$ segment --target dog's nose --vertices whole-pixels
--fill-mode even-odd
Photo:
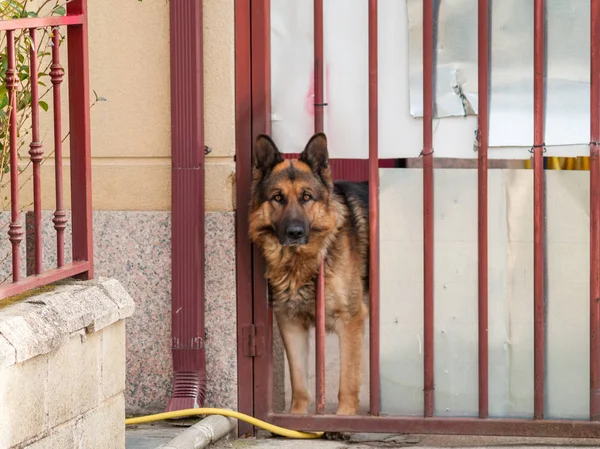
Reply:
[[[292,240],[298,240],[302,239],[305,235],[305,233],[303,227],[298,225],[291,225],[287,227],[286,232],[287,237]]]

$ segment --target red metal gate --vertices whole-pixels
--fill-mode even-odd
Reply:
[[[422,417],[380,416],[379,335],[379,300],[378,121],[377,0],[369,0],[369,151],[368,170],[370,205],[370,276],[371,280],[370,317],[370,408],[368,416],[336,416],[324,414],[324,288],[318,288],[316,342],[316,414],[299,416],[273,413],[272,402],[273,372],[272,345],[272,312],[267,301],[262,259],[249,243],[247,236],[252,141],[258,133],[270,133],[270,0],[236,0],[237,223],[239,410],[276,424],[301,430],[372,432],[431,433],[560,437],[600,437],[600,191],[600,57],[598,53],[600,34],[600,0],[591,0],[591,68],[590,205],[590,421],[548,420],[544,419],[544,212],[543,206],[544,100],[544,6],[544,0],[535,0],[534,74],[534,132],[532,149],[534,165],[534,419],[489,419],[488,406],[488,168],[489,27],[490,21],[489,0],[478,0],[478,280],[479,418],[434,417],[434,307],[433,150],[432,139],[433,99],[433,0],[423,0],[423,144],[424,300],[424,408]],[[321,131],[323,127],[323,0],[314,0],[315,131]],[[240,434],[251,432],[250,426],[240,424]]]

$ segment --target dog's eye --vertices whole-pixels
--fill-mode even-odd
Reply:
[[[273,197],[273,200],[279,203],[283,201],[283,198],[281,194],[278,194]]]
[[[303,201],[306,202],[310,201],[312,198],[310,194],[305,193],[302,198]]]

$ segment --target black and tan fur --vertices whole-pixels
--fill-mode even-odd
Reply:
[[[368,194],[368,183],[332,182],[326,136],[320,132],[310,139],[299,159],[285,161],[273,141],[266,135],[259,136],[255,143],[249,227],[250,237],[260,249],[266,260],[266,272],[273,308],[283,340],[289,363],[292,387],[291,413],[307,413],[310,399],[307,383],[308,355],[308,329],[315,324],[315,289],[320,263],[324,260],[326,295],[326,331],[338,333],[340,345],[340,383],[337,414],[352,415],[358,412],[364,326],[368,311],[368,253],[369,249]]]

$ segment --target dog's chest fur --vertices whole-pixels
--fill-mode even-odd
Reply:
[[[314,324],[315,316],[316,285],[319,265],[314,258],[309,264],[304,258],[291,256],[284,257],[277,263],[270,263],[267,267],[266,276],[269,282],[269,294],[275,313],[284,313],[291,318],[300,319],[310,325]]]
[[[274,313],[284,313],[289,317],[301,320],[308,326],[314,325],[315,320],[316,284],[316,280],[308,283],[296,291],[288,294],[280,295],[274,294],[273,301]]]
[[[275,264],[273,260],[267,266],[266,276],[269,282],[269,294],[275,314],[285,314],[289,319],[302,322],[309,328],[315,324],[316,292],[320,260],[325,260],[325,293],[326,329],[330,332],[334,330],[336,320],[346,314],[353,315],[360,312],[365,294],[364,286],[360,274],[347,265],[350,255],[346,253],[341,254],[339,248],[351,248],[346,244],[342,245],[338,244],[349,237],[342,229],[340,233],[332,234],[332,239],[322,248],[330,248],[324,256],[315,255],[309,258],[304,254],[296,254],[294,258],[292,253],[287,253],[289,257],[283,257]]]

